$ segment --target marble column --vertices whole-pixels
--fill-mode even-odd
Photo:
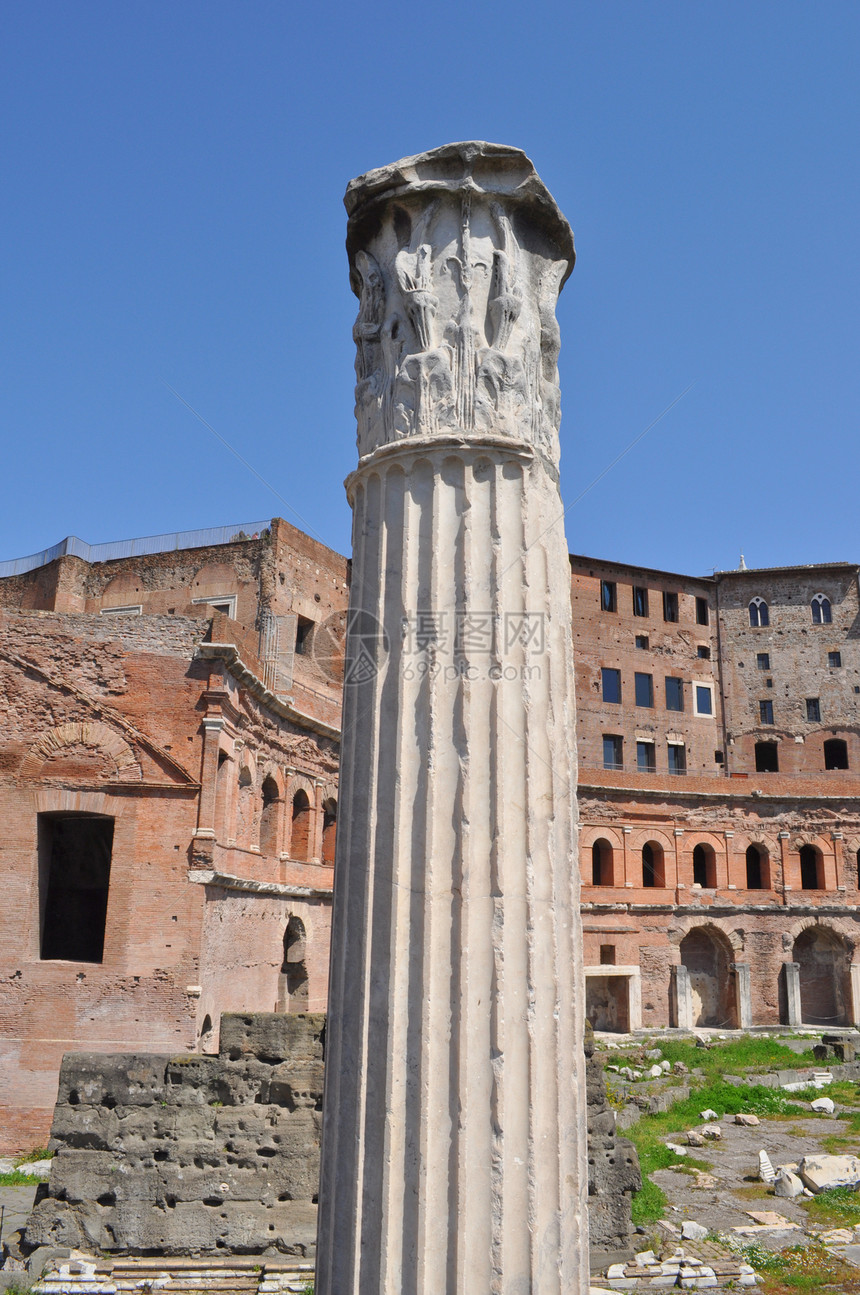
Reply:
[[[571,230],[523,152],[470,142],[450,145],[369,173],[350,183],[346,197],[351,283],[360,303],[355,326],[359,465],[346,484],[354,515],[353,562],[346,658],[316,1283],[317,1295],[576,1295],[588,1290],[586,1123],[583,1045],[584,1000],[576,832],[570,577],[558,483],[557,295],[575,260]]]

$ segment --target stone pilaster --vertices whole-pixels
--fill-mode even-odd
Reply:
[[[574,722],[568,557],[558,487],[557,294],[574,261],[571,232],[523,153],[489,144],[448,146],[361,177],[347,192],[352,282],[361,302],[355,328],[360,463],[347,484],[354,515],[354,547],[343,720],[317,1274],[317,1295],[463,1295],[474,1292],[576,1293],[588,1291],[586,1120],[582,1041],[584,1003],[575,818]]]

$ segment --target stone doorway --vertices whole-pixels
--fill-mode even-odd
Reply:
[[[692,1013],[691,1026],[734,1029],[739,1027],[735,979],[732,969],[734,956],[728,941],[719,932],[701,926],[689,932],[680,945],[681,961],[688,972]]]
[[[851,1024],[850,967],[851,953],[844,939],[829,927],[814,925],[803,931],[794,942],[793,959],[799,969],[801,1019],[804,1024],[835,1026]]]

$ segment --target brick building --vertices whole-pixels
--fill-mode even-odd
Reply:
[[[214,1026],[223,1010],[322,1009],[326,998],[347,561],[280,519],[233,528],[90,548],[76,540],[0,568],[0,796],[6,829],[0,844],[6,901],[0,969],[0,1100],[3,1150],[31,1146],[47,1132],[61,1055],[68,1050],[147,1051],[215,1050]],[[728,572],[700,579],[580,557],[571,558],[577,690],[582,892],[589,1014],[598,1029],[677,1025],[837,1024],[857,1021],[860,1005],[858,854],[860,847],[860,661],[857,566],[843,565]]]
[[[577,695],[583,915],[590,1017],[598,1029],[659,1025],[742,1026],[810,1023],[833,1026],[860,1022],[860,964],[857,959],[860,846],[860,630],[857,566],[845,564],[723,572],[703,580],[576,556],[572,568]]]
[[[326,999],[341,683],[337,667],[348,571],[346,560],[280,520],[265,524],[93,549],[74,541],[16,564],[0,581],[0,810],[3,820],[4,921],[0,930],[0,1099],[3,1148],[16,1150],[43,1141],[50,1123],[60,1060],[66,1050],[144,1051],[216,1050],[213,1027],[224,1010],[322,1009]]]

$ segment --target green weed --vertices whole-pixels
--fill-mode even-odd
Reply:
[[[822,1192],[812,1198],[800,1201],[815,1221],[828,1226],[853,1226],[860,1223],[860,1197],[853,1187],[841,1187]]]

